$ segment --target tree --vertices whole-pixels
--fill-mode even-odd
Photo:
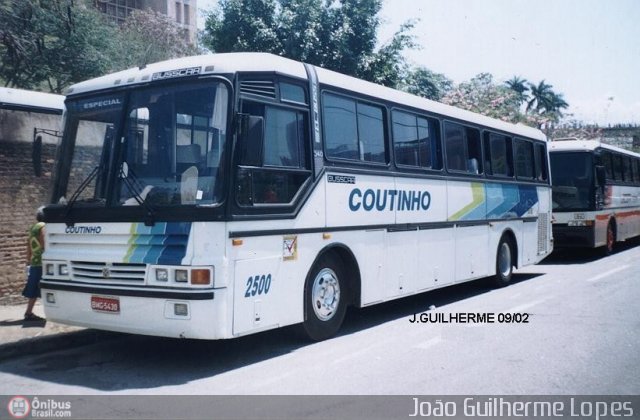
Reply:
[[[376,49],[376,34],[381,22],[378,14],[382,5],[381,0],[221,0],[218,9],[208,15],[203,36],[203,45],[215,52],[250,51],[269,52],[305,62],[378,83],[394,87],[400,83],[405,75],[407,66],[402,53],[405,49],[415,47],[410,31],[413,26],[412,22],[404,23],[389,42]]]
[[[219,9],[209,14],[206,20],[202,42],[207,47],[214,52],[249,51],[280,53],[282,49],[276,30],[276,2],[272,0],[220,0]]]
[[[402,89],[410,93],[433,100],[440,101],[448,93],[453,89],[453,82],[443,74],[434,72],[424,67],[418,67],[409,71],[402,87]]]
[[[527,103],[527,112],[534,110],[538,112],[543,112],[548,109],[550,102],[550,97],[553,93],[552,88],[553,86],[546,83],[543,79],[536,85],[532,83],[529,83],[529,87],[531,92],[531,95]]]
[[[548,124],[557,123],[563,115],[562,110],[568,108],[568,104],[564,99],[563,95],[557,93],[552,90],[553,86],[543,80],[536,85],[529,82],[529,88],[531,92],[531,96],[528,100],[526,109],[527,117],[539,121],[538,126],[541,127]]]
[[[118,44],[122,47],[116,50],[115,66],[119,68],[127,68],[184,56],[199,54],[198,49],[190,44],[187,38],[187,30],[179,27],[167,16],[151,10],[134,10],[122,26],[120,36],[122,41]]]
[[[65,0],[8,0],[3,2],[0,11],[0,76],[4,81],[5,86],[33,89],[45,86],[51,91],[60,93],[69,84],[101,75],[110,70],[112,64],[111,57],[117,36],[117,28],[107,23],[94,8],[86,5],[83,1]]]
[[[445,95],[441,102],[491,117],[514,123],[522,121],[522,115],[519,110],[520,103],[516,92],[505,86],[497,85],[493,82],[493,76],[488,73],[480,73],[469,81],[460,84]]]
[[[518,96],[519,101],[522,103],[526,102],[528,98],[528,94],[529,88],[527,85],[527,80],[518,76],[514,76],[513,78],[505,82],[505,85],[515,92]]]

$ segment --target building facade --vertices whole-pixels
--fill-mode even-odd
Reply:
[[[189,42],[195,45],[197,30],[196,24],[197,18],[197,0],[95,0],[96,6],[100,11],[104,13],[113,21],[121,25],[134,10],[142,10],[149,9],[167,16],[179,26],[187,31]]]

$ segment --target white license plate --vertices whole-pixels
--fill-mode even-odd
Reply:
[[[120,313],[120,307],[119,298],[108,297],[98,296],[91,296],[91,308],[93,311],[109,313]]]

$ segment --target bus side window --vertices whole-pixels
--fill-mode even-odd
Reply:
[[[445,122],[445,142],[447,165],[448,170],[470,173],[473,174],[481,174],[482,170],[481,166],[482,162],[482,151],[479,130],[470,127],[466,127],[455,123]]]
[[[614,178],[613,166],[612,157],[611,153],[607,152],[604,152],[601,157],[601,160],[604,167],[605,167],[606,177],[609,180],[613,180]]]
[[[624,181],[630,183],[634,182],[633,181],[633,177],[632,164],[631,157],[627,156],[625,156],[624,158],[623,156]]]
[[[243,111],[250,114],[250,119],[263,119],[263,131],[259,139],[251,144],[241,144],[239,149],[244,151],[243,155],[257,155],[259,159],[241,160],[238,175],[238,184],[236,192],[237,201],[240,205],[249,206],[256,204],[287,204],[291,202],[301,187],[310,176],[310,165],[306,150],[308,141],[307,115],[303,112],[288,108],[248,102],[243,104]],[[242,148],[252,148],[254,152],[260,149],[260,153],[252,153]],[[241,140],[247,142],[247,138]]]
[[[513,177],[513,157],[511,139],[510,137],[489,132],[484,133],[485,159],[488,167],[487,172],[494,176],[503,177]]]
[[[448,170],[457,171],[465,171],[466,153],[464,141],[464,132],[463,127],[457,124],[445,123],[445,143],[447,167]]]
[[[437,120],[435,120],[400,111],[394,110],[392,113],[392,121],[393,141],[396,164],[401,165],[417,167],[428,169],[441,169],[439,137],[437,129],[438,125]]]
[[[515,162],[516,175],[518,178],[529,179],[534,179],[535,175],[535,161],[533,148],[533,144],[529,141],[521,139],[516,139]]]
[[[480,174],[483,172],[482,167],[482,150],[480,136],[480,131],[474,128],[466,127],[465,128],[467,140],[467,148],[468,152],[467,161],[467,172],[474,174]]]
[[[388,155],[386,150],[384,112],[382,107],[366,103],[362,101],[329,93],[322,93],[323,125],[326,156],[330,159],[344,159],[356,161],[384,164],[388,161]]]
[[[536,177],[537,181],[547,181],[548,177],[547,158],[545,145],[537,142],[534,146],[535,150]]]
[[[614,175],[614,179],[617,181],[623,181],[624,179],[623,172],[622,156],[617,154],[612,154],[613,169]]]

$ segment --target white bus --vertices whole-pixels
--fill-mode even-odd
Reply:
[[[551,169],[553,180],[553,235],[557,247],[602,247],[606,255],[612,252],[616,243],[640,235],[640,154],[599,142],[570,139],[550,142]]]
[[[121,72],[72,86],[66,101],[67,113],[51,206],[46,207],[47,239],[42,286],[46,317],[52,321],[102,329],[163,336],[214,339],[229,338],[298,323],[313,340],[325,339],[338,331],[348,305],[363,307],[444,286],[495,275],[498,286],[510,283],[513,269],[538,262],[551,252],[551,195],[546,138],[539,130],[498,121],[303,63],[261,53],[233,53],[184,58]]]

